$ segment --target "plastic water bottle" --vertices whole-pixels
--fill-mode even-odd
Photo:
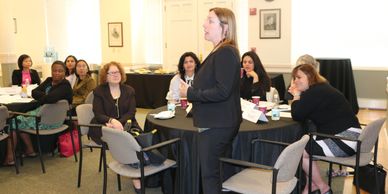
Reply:
[[[280,120],[280,115],[279,104],[279,100],[280,102],[279,96],[278,94],[274,94],[273,99],[274,106],[273,107],[271,113],[272,111],[271,118],[273,120]]]
[[[175,111],[176,104],[175,106],[175,101],[171,99],[169,101],[168,99],[167,110],[173,112]]]
[[[30,85],[29,79],[26,79],[24,83],[23,85],[22,83],[22,86],[20,96],[23,98],[27,98],[28,96],[27,87],[28,89],[29,83]]]
[[[28,79],[26,79],[25,82],[26,87],[28,87],[30,84],[30,80]]]

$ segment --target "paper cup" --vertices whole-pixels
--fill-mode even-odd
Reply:
[[[187,98],[181,98],[180,101],[181,107],[182,109],[186,109],[188,105],[188,103]]]
[[[258,107],[259,111],[263,112],[265,115],[267,111],[267,107],[264,105],[262,105]]]
[[[256,106],[259,106],[260,98],[260,96],[252,96],[252,103],[256,104]]]

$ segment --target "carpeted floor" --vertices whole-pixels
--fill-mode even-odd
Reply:
[[[20,168],[20,174],[16,176],[14,167],[0,167],[0,193],[8,194],[30,194],[37,193],[41,194],[78,193],[102,193],[102,182],[103,174],[98,172],[99,151],[95,149],[92,153],[88,150],[84,150],[84,164],[81,188],[76,188],[77,181],[78,163],[74,162],[74,157],[66,158],[62,158],[57,155],[53,157],[49,154],[45,155],[44,158],[46,166],[46,174],[42,174],[38,158],[28,158],[24,160],[24,166]],[[109,170],[108,171],[108,193],[134,193],[130,179],[122,177],[122,192],[118,191],[117,186],[116,175]],[[333,191],[338,194],[345,193],[353,193],[344,190],[344,177],[337,177],[333,179]],[[138,109],[137,116],[140,124],[143,125],[145,116],[149,110],[147,109]],[[162,194],[160,187],[158,188],[146,188],[146,194]],[[327,180],[326,174],[327,164],[320,164],[321,170],[325,180]],[[108,154],[108,162],[110,158]]]
[[[78,163],[75,162],[73,157],[67,158],[62,158],[57,155],[53,157],[49,154],[45,155],[44,159],[47,173],[43,174],[40,167],[39,158],[28,158],[24,160],[24,165],[20,170],[20,174],[16,176],[14,167],[2,167],[0,170],[0,193],[19,193],[24,194],[35,193],[45,194],[68,193],[102,193],[102,183],[103,173],[98,172],[99,151],[95,150],[91,152],[85,149],[84,152],[85,154],[81,187],[77,189],[77,181]],[[108,170],[108,188],[107,193],[120,193],[117,188],[116,179],[116,175]],[[134,193],[130,179],[122,177],[122,193]],[[153,189],[147,189],[147,193],[154,194],[161,193],[160,188]]]

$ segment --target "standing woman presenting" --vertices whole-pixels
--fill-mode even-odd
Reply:
[[[231,10],[224,8],[212,8],[203,25],[205,34],[205,39],[213,43],[214,47],[210,54],[204,61],[194,79],[194,85],[189,87],[184,81],[181,81],[180,96],[187,96],[188,101],[193,103],[192,111],[193,115],[194,126],[198,128],[199,133],[198,142],[198,147],[200,162],[200,169],[204,194],[216,194],[221,192],[221,188],[219,162],[220,157],[227,157],[231,154],[232,142],[238,131],[242,119],[242,115],[240,101],[240,67],[239,52],[237,48],[237,40],[235,16]]]

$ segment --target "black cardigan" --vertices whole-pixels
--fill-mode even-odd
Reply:
[[[93,111],[95,115],[93,121],[100,124],[104,124],[108,122],[110,118],[114,118],[120,121],[122,124],[124,126],[128,119],[132,119],[132,126],[135,126],[139,128],[135,116],[136,110],[136,106],[135,91],[130,85],[120,84],[120,89],[121,93],[119,98],[118,105],[119,115],[117,115],[117,110],[116,103],[111,94],[108,83],[104,83],[95,88],[94,93],[93,91],[94,96],[93,103]]]
[[[244,75],[241,79],[240,82],[240,94],[241,98],[249,100],[252,99],[252,96],[260,96],[260,100],[265,101],[266,101],[266,92],[270,92],[270,86],[271,88],[269,80],[266,80],[259,78],[259,82],[253,83],[253,79],[252,77],[248,78],[248,77]]]
[[[311,120],[315,124],[317,128],[317,132],[329,134],[333,135],[341,132],[351,127],[361,128],[359,122],[350,105],[344,96],[336,89],[327,83],[323,83],[310,86],[307,90],[302,93],[299,100],[294,101],[291,106],[292,119],[299,121]]]
[[[22,70],[18,69],[20,70],[14,70],[12,74],[12,85],[17,85],[21,86],[22,80]],[[38,86],[41,82],[37,71],[33,69],[30,69],[30,75],[31,77],[30,84],[38,84]]]
[[[69,82],[65,79],[64,79],[58,84],[54,86],[52,86],[52,79],[53,78],[49,77],[47,79],[36,88],[32,91],[32,97],[39,102],[40,105],[47,104],[52,104],[64,99],[68,101],[70,105],[72,102],[72,95],[73,97],[72,89]],[[46,95],[46,89],[47,87],[51,87],[48,92]]]

